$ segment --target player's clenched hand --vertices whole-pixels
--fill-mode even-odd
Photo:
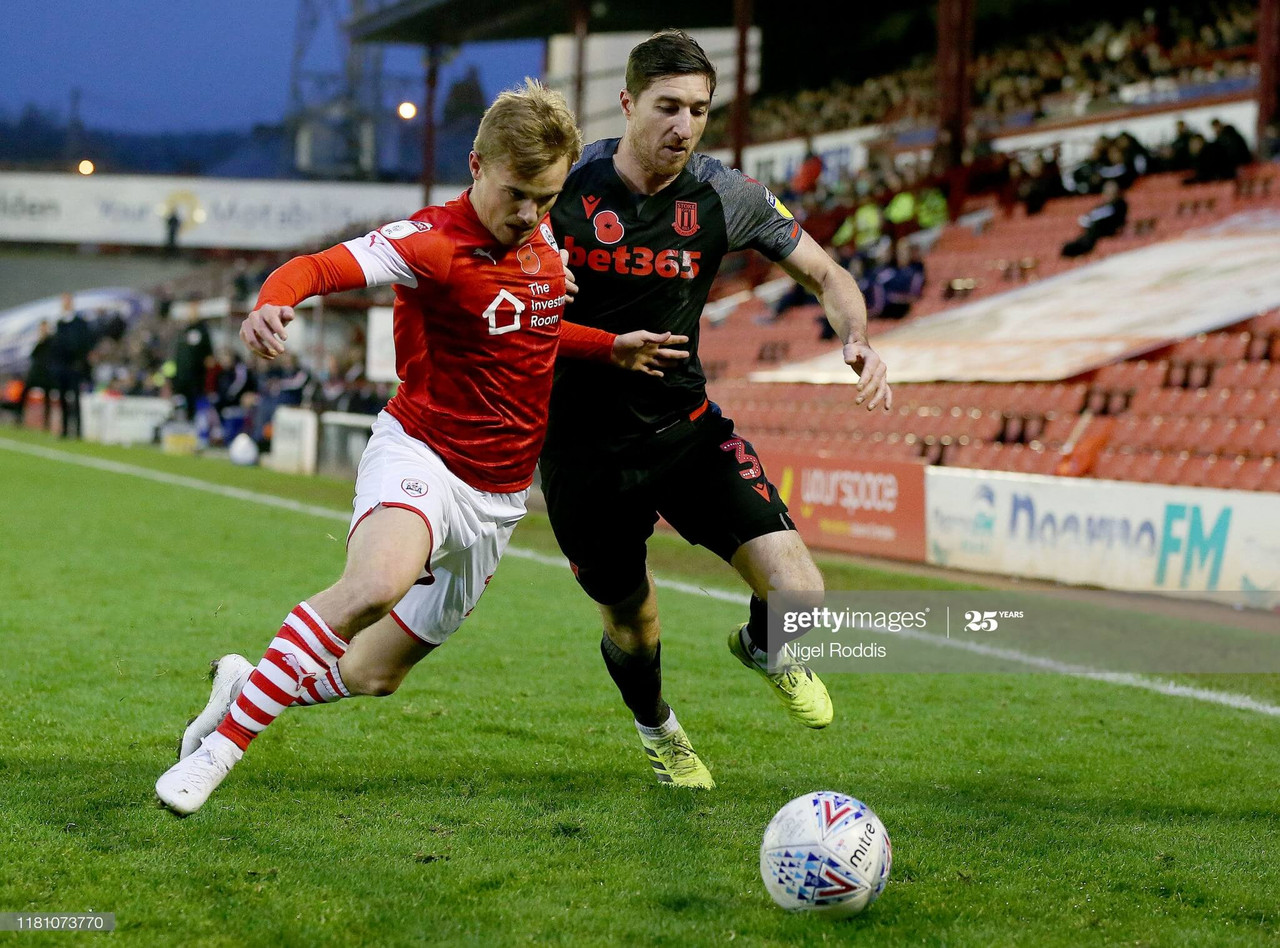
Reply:
[[[294,312],[292,307],[267,304],[249,314],[242,323],[239,334],[242,341],[251,351],[267,360],[271,360],[285,351],[283,343],[287,340],[286,326],[294,319]]]
[[[661,368],[675,365],[689,357],[690,352],[665,347],[669,345],[680,345],[688,342],[690,337],[668,333],[654,333],[643,329],[616,336],[611,357],[614,364],[625,369],[640,371],[658,377],[663,375]]]
[[[569,258],[569,254],[567,250],[562,248],[559,252],[564,271],[566,284],[566,302],[572,302],[576,296],[578,289],[573,272],[569,268],[568,264]]]
[[[865,401],[868,412],[881,404],[886,412],[892,409],[892,393],[887,380],[887,368],[879,356],[868,343],[859,341],[846,344],[843,348],[843,360],[860,376],[857,385],[858,395],[854,404],[862,405]]]

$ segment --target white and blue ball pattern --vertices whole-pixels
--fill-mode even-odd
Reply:
[[[891,840],[879,818],[860,800],[834,791],[818,791],[793,799],[778,812],[766,829],[760,855],[760,870],[766,889],[777,904],[791,911],[806,911],[837,917],[858,914],[878,898],[888,881],[892,858]]]

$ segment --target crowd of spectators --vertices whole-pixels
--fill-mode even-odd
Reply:
[[[975,132],[965,144],[962,166],[945,172],[923,157],[873,145],[868,166],[833,182],[823,175],[822,160],[811,150],[789,180],[772,183],[806,228],[840,264],[848,269],[863,290],[870,318],[902,319],[922,294],[925,277],[921,251],[931,245],[931,232],[959,212],[951,197],[995,193],[1006,215],[1021,204],[1028,216],[1040,213],[1051,199],[1068,195],[1101,195],[1100,203],[1080,216],[1081,233],[1062,247],[1063,257],[1088,255],[1099,241],[1126,231],[1129,208],[1123,192],[1144,175],[1179,171],[1185,184],[1230,180],[1254,157],[1238,129],[1215,118],[1204,132],[1177,121],[1172,139],[1149,148],[1128,132],[1099,138],[1085,159],[1073,165],[1062,163],[1058,147],[1015,154],[994,153],[988,139]],[[778,300],[766,321],[779,321],[791,307],[814,302],[812,295],[796,283]]]
[[[981,52],[973,58],[972,119],[978,128],[992,131],[1173,98],[1190,89],[1244,90],[1256,75],[1252,45],[1257,38],[1257,5],[1243,0],[1226,3],[1185,0],[1178,5],[1153,5],[1141,16],[1117,22],[1102,22],[1026,37],[1009,46]],[[903,131],[932,125],[938,108],[935,67],[924,59],[902,70],[855,84],[840,80],[823,89],[756,99],[749,110],[748,141],[763,142],[879,124]],[[723,108],[711,116],[704,139],[705,147],[721,147],[728,143],[729,110]]]
[[[5,388],[10,409],[21,411],[33,389],[45,393],[44,425],[50,427],[49,403],[55,398],[62,406],[62,435],[80,434],[79,395],[89,392],[171,399],[177,418],[193,425],[201,442],[225,445],[243,430],[263,447],[269,445],[271,417],[280,405],[376,415],[391,397],[391,385],[369,382],[364,373],[364,334],[358,327],[351,332],[349,344],[314,371],[302,365],[292,351],[270,362],[241,354],[238,344],[216,345],[209,321],[195,315],[177,316],[188,307],[174,305],[162,290],[155,310],[126,328],[122,319],[101,319],[68,309],[62,320],[43,324],[25,376]]]

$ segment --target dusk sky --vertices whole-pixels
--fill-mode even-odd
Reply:
[[[241,128],[280,121],[286,115],[298,4],[295,0],[168,0],[117,0],[109,3],[80,0],[44,0],[22,6],[22,12],[0,36],[0,110],[15,117],[28,101],[67,117],[72,87],[81,87],[81,118],[89,127],[142,132]],[[468,45],[441,71],[440,94],[471,65],[477,65],[487,96],[542,71],[542,42]],[[320,72],[341,68],[337,31],[328,19],[319,27],[306,64]],[[417,76],[411,98],[422,106],[422,53],[418,47],[386,47],[386,72]]]

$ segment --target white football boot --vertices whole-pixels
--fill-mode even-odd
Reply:
[[[197,811],[240,759],[242,754],[232,742],[220,734],[214,733],[201,742],[196,751],[173,766],[160,777],[155,786],[156,797],[166,807],[179,816],[186,816]]]
[[[204,739],[215,730],[229,711],[232,704],[239,696],[255,666],[239,654],[228,654],[210,663],[211,669],[209,676],[212,682],[211,694],[206,706],[198,715],[190,720],[180,740],[178,755],[179,762],[194,753]]]

